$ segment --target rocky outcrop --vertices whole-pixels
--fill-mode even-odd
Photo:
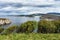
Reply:
[[[11,23],[12,22],[8,19],[4,18],[0,18],[0,25],[6,25]]]
[[[42,20],[52,21],[56,20],[60,20],[60,16],[56,15],[48,14],[44,14],[46,15],[43,15],[39,18]]]

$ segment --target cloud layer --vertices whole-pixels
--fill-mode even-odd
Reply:
[[[59,12],[60,14],[60,5],[59,4],[60,2],[55,0],[0,0],[1,4],[0,2],[0,15],[28,15],[26,14],[30,15],[29,14],[39,13],[43,13],[44,14],[48,12]]]
[[[54,2],[54,0],[0,0],[2,2],[13,2],[17,3],[17,2],[25,4],[30,4],[28,3],[33,4],[52,4],[50,3]]]

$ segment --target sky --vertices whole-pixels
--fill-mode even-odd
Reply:
[[[29,4],[51,4],[55,2],[54,0],[0,0],[2,2],[13,2],[17,3],[20,2],[18,3]]]
[[[0,15],[17,15],[24,14],[28,14],[41,13],[46,14],[44,13],[53,12],[59,12],[60,14],[60,4],[59,6],[60,0],[0,0]],[[12,4],[11,5],[11,3],[12,3]],[[18,4],[19,3],[21,4]]]

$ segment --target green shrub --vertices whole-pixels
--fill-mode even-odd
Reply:
[[[4,31],[4,28],[0,28],[0,33]]]
[[[43,33],[54,33],[56,29],[56,27],[53,22],[44,20],[42,20],[38,22],[38,32]]]
[[[9,34],[15,32],[17,30],[18,26],[12,25],[14,26],[11,26],[4,30],[2,34]]]
[[[33,31],[36,27],[37,22],[35,21],[28,21],[20,25],[20,27],[19,27],[17,32],[21,32],[24,33],[22,32],[29,33],[33,32]]]
[[[55,20],[57,21],[53,21],[56,27],[57,27],[56,32],[56,33],[60,33],[60,20]]]

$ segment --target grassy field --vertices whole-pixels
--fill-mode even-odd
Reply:
[[[24,34],[16,34],[4,35],[0,35],[0,40],[60,40],[60,34],[38,34],[34,33],[26,34],[22,33]]]

